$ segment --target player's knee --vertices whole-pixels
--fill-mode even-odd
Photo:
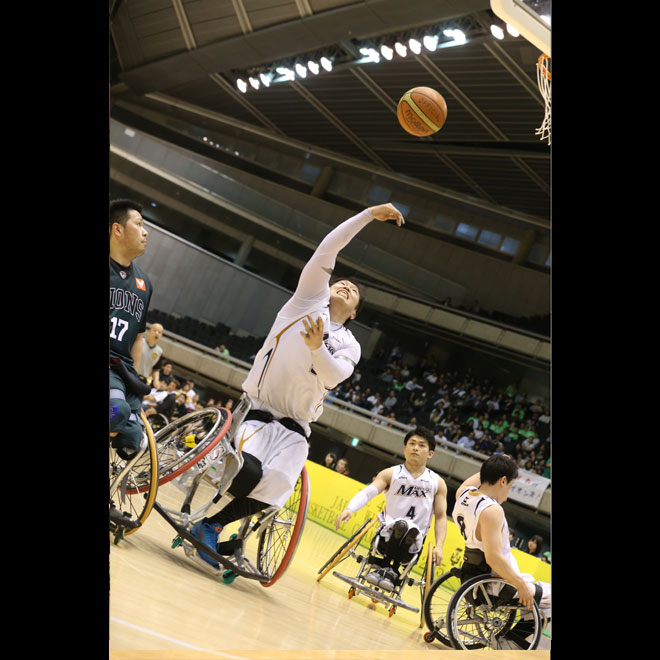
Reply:
[[[125,399],[110,399],[110,431],[122,430],[127,424],[131,415],[131,408]]]
[[[402,541],[402,545],[406,547],[411,547],[416,540],[419,534],[419,530],[414,527],[410,527],[405,534]]]
[[[233,480],[228,492],[235,497],[247,496],[259,482],[263,475],[262,464],[257,458],[243,450],[243,465],[241,469]]]

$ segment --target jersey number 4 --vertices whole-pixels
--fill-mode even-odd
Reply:
[[[110,333],[110,337],[119,341],[121,341],[123,337],[129,326],[128,322],[125,320],[114,317],[110,319],[112,326]]]
[[[406,514],[406,517],[409,517],[410,519],[414,519],[415,515],[415,507],[413,506],[412,505]]]

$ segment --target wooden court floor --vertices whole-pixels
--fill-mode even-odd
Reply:
[[[228,586],[203,567],[187,558],[181,548],[170,548],[176,533],[154,509],[141,529],[110,548],[109,657],[113,660],[128,660],[220,658],[243,660],[299,659],[320,660],[375,660],[391,658],[414,660],[435,651],[448,653],[447,659],[463,652],[449,649],[438,642],[428,645],[423,639],[424,628],[419,627],[420,615],[401,608],[390,618],[383,604],[374,605],[366,596],[347,599],[348,585],[331,574],[316,582],[319,569],[342,543],[344,538],[308,519],[295,556],[284,576],[271,587],[265,588],[255,581],[239,577]],[[164,507],[177,508],[184,496],[173,484],[166,484],[159,489],[158,502]],[[519,652],[498,651],[497,660],[549,658],[549,650]],[[421,607],[419,587],[406,587],[402,594],[403,600],[417,607]],[[336,569],[351,576],[357,572],[358,563],[349,558]],[[201,502],[208,501],[214,491],[204,483],[200,489]],[[246,554],[251,561],[256,558],[256,543],[250,540]],[[492,657],[493,651],[470,651],[475,658]],[[220,537],[224,540],[236,525],[231,525]]]

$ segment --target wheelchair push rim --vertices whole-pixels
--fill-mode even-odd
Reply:
[[[287,569],[294,555],[300,541],[306,520],[309,503],[309,477],[304,465],[292,494],[287,502],[267,523],[263,528],[259,536],[257,556],[257,566],[259,571],[271,579],[267,582],[260,582],[261,586],[269,587],[279,580]]]
[[[536,602],[529,608],[522,606],[517,599],[510,599],[507,603],[499,604],[499,597],[488,590],[501,589],[508,584],[503,578],[492,576],[476,576],[462,584],[455,592],[449,604],[447,612],[447,630],[452,646],[456,649],[490,648],[496,650],[533,650],[537,648],[543,631],[543,623],[541,614]],[[532,638],[522,645],[512,640],[510,636],[513,628],[530,615],[533,629],[524,636]]]

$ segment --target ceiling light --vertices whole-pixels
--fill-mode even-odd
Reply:
[[[506,29],[509,34],[513,37],[517,37],[521,35],[520,34],[518,30],[512,25],[508,23],[506,25]]]
[[[418,54],[421,52],[421,43],[417,40],[413,38],[411,38],[408,43],[410,49],[413,53]]]
[[[545,21],[548,25],[551,25],[551,16],[547,15],[541,15],[541,19]]]
[[[302,78],[305,78],[306,76],[307,71],[305,67],[301,64],[300,63],[296,63],[295,68],[296,73]]]
[[[496,25],[490,25],[490,30],[493,36],[500,40],[504,38],[504,33],[501,27],[500,27]]]
[[[373,62],[379,62],[380,56],[376,50],[372,48],[362,47],[359,52],[364,57],[360,60],[362,63]]]
[[[237,79],[236,84],[238,88],[242,93],[246,93],[247,89],[247,85],[241,78]]]
[[[387,45],[383,44],[380,48],[381,53],[387,60],[391,60],[393,56],[393,50],[389,47]]]
[[[407,50],[405,46],[399,42],[396,42],[395,47],[396,52],[402,57],[405,57],[407,54]]]
[[[292,70],[285,67],[277,67],[275,71],[283,77],[279,80],[281,81],[294,80],[296,76]]]
[[[270,85],[271,79],[271,74],[261,73],[259,77],[263,85],[267,87]]]
[[[464,44],[466,41],[466,37],[465,35],[462,31],[458,29],[454,29],[453,33],[453,37],[457,44]]]
[[[320,61],[322,66],[324,70],[328,71],[328,72],[332,70],[332,61],[325,57],[322,57]]]
[[[430,51],[434,51],[437,47],[438,37],[434,35],[428,35],[423,38],[423,43],[425,48]]]
[[[309,61],[307,65],[308,69],[316,76],[319,72],[319,66],[316,62],[310,61]]]
[[[252,87],[256,90],[259,89],[260,84],[258,79],[251,77],[249,77],[249,82]]]

